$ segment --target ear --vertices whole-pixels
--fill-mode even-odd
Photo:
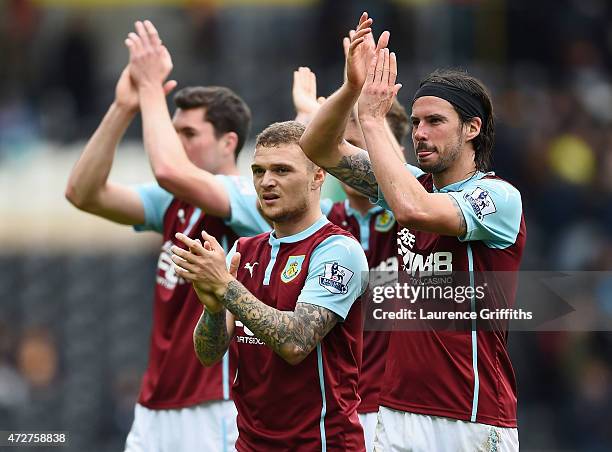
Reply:
[[[233,156],[235,156],[238,143],[238,135],[234,132],[228,132],[223,135],[221,139],[223,147],[225,151]]]
[[[316,190],[320,189],[324,182],[325,181],[326,173],[322,168],[317,166],[314,172],[313,180],[311,185],[312,189],[312,190]]]
[[[481,130],[482,124],[482,120],[478,117],[473,117],[466,125],[467,128],[466,141],[472,140],[478,136]]]

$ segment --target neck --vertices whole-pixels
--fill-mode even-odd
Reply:
[[[276,237],[279,238],[285,237],[297,234],[305,230],[314,224],[322,215],[319,202],[318,202],[312,206],[314,207],[305,211],[301,217],[294,217],[284,221],[273,222]]]
[[[433,180],[436,188],[440,189],[446,186],[468,178],[477,172],[474,160],[474,152],[471,151],[461,153],[465,158],[460,157],[448,168],[441,172],[433,174]]]
[[[367,197],[359,194],[351,194],[347,193],[347,197],[349,206],[353,209],[357,211],[363,216],[374,206]]]
[[[227,162],[221,165],[216,173],[216,174],[227,175],[240,175],[240,172],[235,161],[232,160],[231,162]]]

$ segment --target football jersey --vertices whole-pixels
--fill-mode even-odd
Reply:
[[[398,226],[392,213],[379,206],[374,206],[364,215],[351,207],[348,200],[335,203],[327,215],[329,221],[347,230],[360,242],[368,261],[369,269],[374,272],[397,272],[398,266],[396,239]],[[365,330],[363,334],[363,350],[362,365],[358,390],[361,400],[358,413],[369,413],[378,411],[378,400],[381,382],[384,373],[386,354],[390,331],[369,331]],[[362,301],[362,310],[369,312],[373,307],[370,296],[363,296]]]
[[[304,231],[291,236],[276,238],[273,232],[239,240],[228,256],[228,263],[235,251],[240,252],[242,260],[236,277],[253,295],[266,304],[282,311],[294,311],[297,302],[321,306],[337,314],[341,319],[306,358],[295,366],[288,363],[274,352],[241,322],[237,321],[232,347],[237,349],[240,357],[233,389],[234,400],[238,411],[237,423],[239,432],[236,448],[240,451],[308,451],[318,450],[337,451],[365,451],[363,433],[357,414],[359,399],[357,389],[362,347],[362,315],[358,298],[367,285],[367,262],[363,251],[351,234],[321,218]]]
[[[144,206],[145,214],[145,225],[135,226],[135,230],[153,230],[163,234],[163,243],[158,261],[154,297],[152,330],[147,368],[142,381],[138,403],[152,409],[181,408],[212,400],[229,399],[230,376],[229,359],[227,354],[219,364],[205,368],[198,360],[193,348],[192,332],[201,314],[203,309],[191,284],[176,275],[170,249],[174,245],[185,247],[173,236],[179,231],[193,239],[201,237],[201,231],[205,230],[216,238],[227,250],[240,235],[254,235],[270,228],[255,208],[256,196],[251,180],[235,176],[215,176],[223,184],[230,198],[231,216],[226,220],[207,215],[198,208],[176,198],[155,184],[136,187]]]
[[[393,409],[422,414],[446,417],[504,427],[517,427],[516,406],[517,402],[515,377],[507,349],[507,328],[486,328],[476,319],[467,330],[457,331],[434,329],[415,331],[399,331],[395,326],[389,341],[386,368],[380,396],[380,404]],[[510,184],[491,173],[479,172],[469,178],[449,185],[439,190],[434,186],[431,174],[425,174],[418,168],[406,165],[428,192],[448,193],[458,204],[466,221],[467,231],[462,238],[398,227],[397,243],[400,277],[426,273],[433,276],[461,272],[470,275],[470,284],[475,272],[504,272],[515,276],[519,268],[526,237],[520,192]],[[498,284],[494,275],[484,299],[478,302],[484,306],[513,307],[516,291],[516,278],[509,284]],[[476,310],[473,296],[466,308]],[[379,196],[378,204],[388,209],[383,197]]]

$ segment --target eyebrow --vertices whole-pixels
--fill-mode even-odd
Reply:
[[[447,121],[448,119],[447,117],[441,114],[438,114],[436,113],[434,114],[427,115],[423,118],[426,120],[438,119],[440,120]],[[420,118],[416,116],[412,115],[411,115],[410,119],[412,120],[410,121],[419,120],[420,120]]]

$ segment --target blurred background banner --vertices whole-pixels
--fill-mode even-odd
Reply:
[[[375,33],[391,30],[390,48],[398,54],[400,99],[410,112],[410,101],[420,79],[437,67],[460,67],[482,79],[492,91],[497,125],[494,167],[497,174],[517,186],[522,193],[528,236],[522,270],[549,272],[612,271],[612,2],[605,0],[399,0],[209,1],[187,0],[4,0],[0,2],[0,429],[70,431],[70,451],[120,451],[131,423],[133,406],[147,357],[155,265],[160,243],[155,233],[140,233],[75,210],[63,197],[68,174],[114,96],[114,85],[128,58],[123,41],[137,19],[152,19],[174,59],[173,79],[184,85],[226,85],[239,93],[251,107],[254,117],[251,139],[240,156],[240,166],[247,175],[255,135],[272,122],[294,118],[291,97],[292,70],[307,65],[316,73],[319,95],[328,96],[342,83],[343,57],[341,40],[365,9],[375,20]],[[578,331],[548,332],[512,332],[508,337],[518,382],[521,450],[612,451],[612,333],[585,329]],[[119,148],[110,179],[133,184],[153,180],[142,145],[141,124],[137,117]],[[612,286],[609,279],[586,293],[585,305],[598,307],[588,315],[609,319],[612,314]],[[404,144],[412,157],[410,140]]]

